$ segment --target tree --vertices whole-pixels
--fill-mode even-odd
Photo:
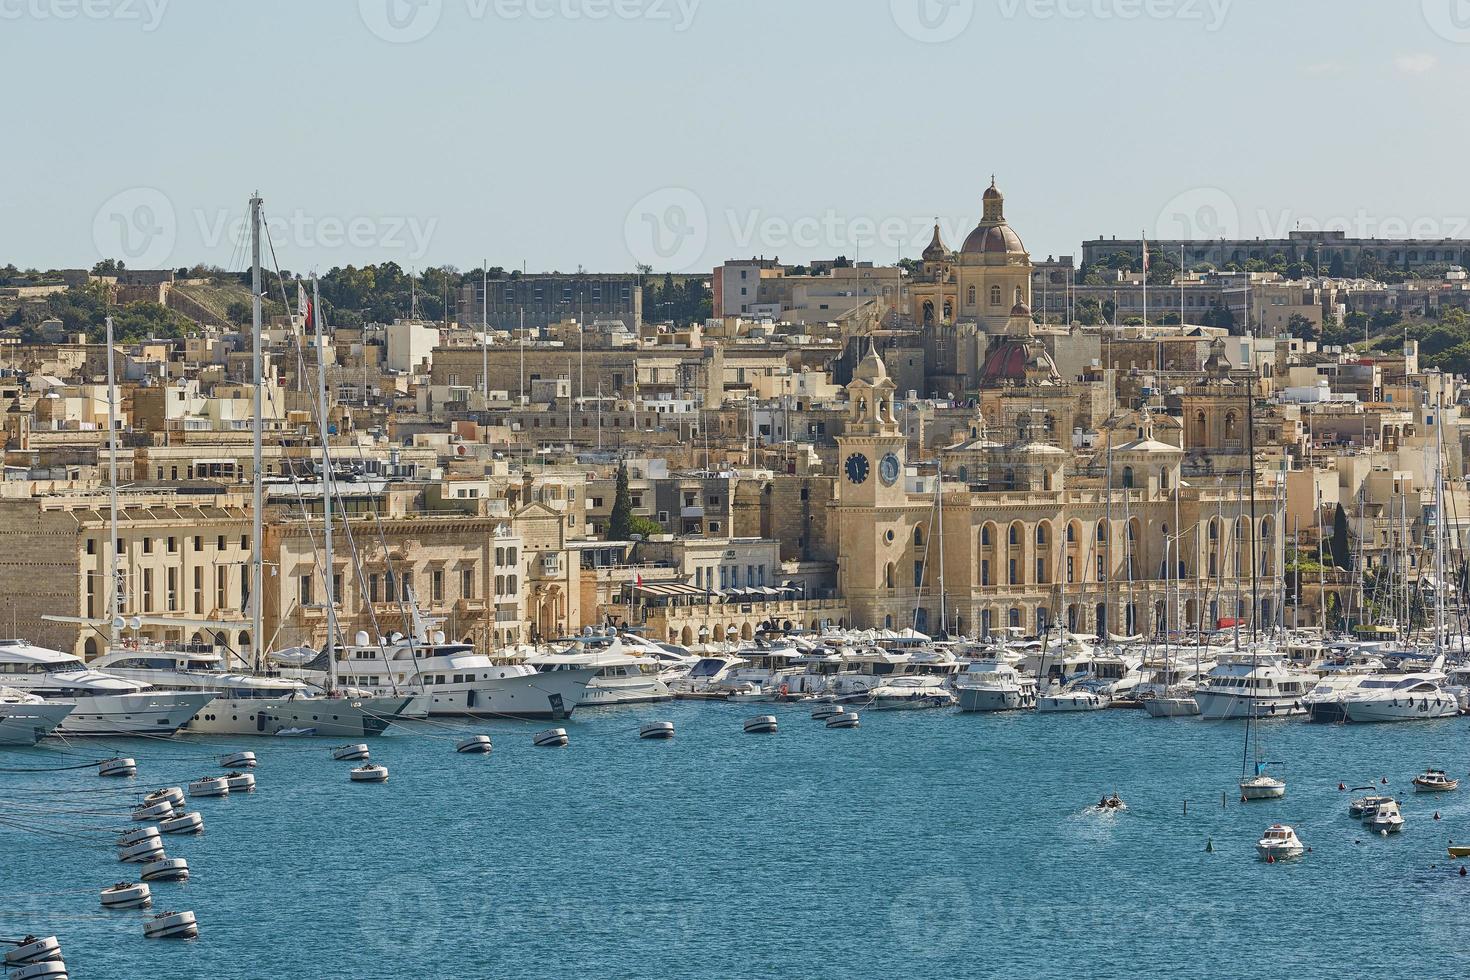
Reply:
[[[252,304],[240,301],[234,301],[227,304],[226,315],[232,324],[241,326],[252,321]]]
[[[1319,339],[1320,335],[1319,327],[1313,320],[1302,314],[1291,314],[1288,323],[1288,333],[1294,338],[1309,341],[1315,341]]]
[[[1331,541],[1331,555],[1333,564],[1340,569],[1349,569],[1351,565],[1351,557],[1347,517],[1340,502],[1336,507],[1333,522],[1333,531]]]
[[[633,533],[633,515],[628,473],[626,463],[620,463],[616,474],[615,495],[608,527],[608,540],[628,540]]]

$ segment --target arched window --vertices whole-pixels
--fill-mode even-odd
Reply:
[[[1014,546],[1019,544],[1019,534],[1020,524],[1012,524],[1009,529],[1008,541],[1010,545]]]
[[[1237,437],[1237,417],[1234,411],[1228,411],[1225,416],[1224,425],[1224,434],[1226,439],[1233,439]]]
[[[1122,484],[1124,488],[1134,488],[1134,476],[1132,466],[1124,466],[1122,473]]]
[[[1001,289],[999,285],[992,285],[990,292],[990,304],[993,306],[1001,306]]]
[[[886,588],[890,589],[894,589],[894,564],[890,562],[885,567],[884,583]]]
[[[943,315],[946,320],[952,318],[953,314],[952,302],[946,299],[943,306]]]
[[[976,302],[976,287],[972,284],[967,291],[967,304],[973,306]]]
[[[1194,442],[1198,445],[1204,445],[1207,441],[1207,422],[1205,412],[1202,409],[1195,414],[1195,425]]]
[[[1047,536],[1045,524],[1038,524],[1035,533],[1036,544],[1039,546],[1045,546],[1047,543]]]
[[[913,542],[916,547],[922,546],[924,542],[923,530],[921,526],[915,526],[913,534]]]
[[[981,529],[981,546],[989,546],[992,542],[990,527],[991,526],[987,525]]]
[[[1219,529],[1217,520],[1211,520],[1209,524],[1209,529],[1208,533],[1210,540],[1217,540],[1219,536]]]
[[[1069,543],[1075,542],[1076,538],[1075,531],[1075,524],[1068,524],[1066,528],[1066,541]]]
[[[1097,541],[1101,542],[1105,542],[1107,538],[1107,524],[1105,520],[1100,520],[1097,525],[1096,536]]]

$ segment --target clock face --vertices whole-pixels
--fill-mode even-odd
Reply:
[[[845,465],[845,469],[848,479],[855,484],[861,484],[865,482],[869,474],[870,465],[866,456],[860,453],[854,453],[847,458]]]
[[[879,478],[885,486],[892,486],[897,480],[900,474],[901,467],[898,457],[891,452],[884,455],[879,464]]]

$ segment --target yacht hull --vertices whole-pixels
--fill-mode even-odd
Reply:
[[[581,700],[577,703],[577,707],[586,707],[659,702],[672,699],[672,694],[667,685],[659,679],[650,677],[640,681],[624,682],[597,676],[587,687]]]
[[[996,712],[1018,710],[1028,706],[1021,689],[994,689],[959,686],[956,690],[959,710],[963,712]]]
[[[1238,694],[1201,690],[1195,693],[1194,698],[1200,710],[1200,715],[1207,720],[1241,720],[1253,717],[1259,719],[1298,716],[1306,713],[1298,696],[1271,697],[1267,696],[1257,697],[1242,696]]]
[[[433,717],[465,717],[557,720],[569,717],[574,709],[585,700],[589,684],[597,672],[594,668],[561,670],[476,681],[466,685],[428,687],[415,703]]]
[[[0,705],[0,745],[32,745],[53,731],[73,709],[73,705],[62,703],[7,703]]]
[[[403,714],[415,698],[406,695],[395,697],[339,698],[219,698],[189,720],[185,728],[190,733],[209,735],[252,735],[273,736],[286,729],[311,730],[314,735],[335,738],[356,738],[381,735],[392,722]]]
[[[172,735],[188,723],[191,718],[216,698],[215,694],[208,692],[193,693],[146,691],[132,694],[104,695],[57,699],[58,703],[71,704],[73,709],[55,730],[58,735],[83,736],[101,736]]]
[[[1387,700],[1379,699],[1346,702],[1343,707],[1347,720],[1354,723],[1367,723],[1419,721],[1455,716],[1459,710],[1457,700],[1444,694],[1431,697],[1413,699],[1408,697]]]
[[[1197,702],[1191,697],[1157,697],[1143,700],[1142,705],[1145,711],[1150,717],[1159,718],[1188,717],[1200,715],[1201,710]]]

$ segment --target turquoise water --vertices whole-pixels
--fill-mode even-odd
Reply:
[[[444,739],[402,734],[373,740],[373,758],[391,767],[389,784],[353,786],[322,740],[111,742],[140,761],[139,792],[206,774],[223,747],[252,747],[260,757],[256,794],[190,803],[206,815],[205,836],[167,839],[170,854],[188,858],[194,875],[186,885],[155,884],[158,907],[196,910],[202,934],[195,942],[144,941],[140,913],[103,913],[95,891],[127,876],[104,834],[82,828],[126,823],[106,814],[55,815],[48,825],[84,836],[53,838],[0,823],[0,936],[56,932],[74,977],[659,977],[1112,976],[1345,977],[1383,969],[1417,977],[1463,975],[1470,962],[1461,925],[1470,886],[1444,857],[1447,838],[1470,838],[1470,790],[1430,797],[1408,794],[1408,779],[1430,764],[1466,775],[1465,719],[1385,727],[1266,723],[1266,751],[1290,784],[1285,801],[1221,805],[1240,771],[1242,726],[1113,711],[1084,715],[960,715],[947,712],[865,713],[860,730],[827,730],[801,710],[775,708],[783,723],[777,736],[744,736],[740,721],[773,706],[681,703],[578,712],[569,749],[533,749],[534,724],[475,723],[496,740],[491,756],[459,756]],[[36,826],[16,805],[119,810],[116,782],[82,772],[0,775],[0,817]],[[1336,789],[1383,777],[1405,795],[1406,833],[1374,839],[1345,814],[1348,795]],[[1314,851],[1299,862],[1258,863],[1253,841],[1273,821],[1291,822]],[[0,767],[72,761],[46,749],[0,750]],[[670,743],[637,741],[638,722],[672,718],[679,732]],[[1097,816],[1086,807],[1114,789],[1131,804],[1126,815]]]

